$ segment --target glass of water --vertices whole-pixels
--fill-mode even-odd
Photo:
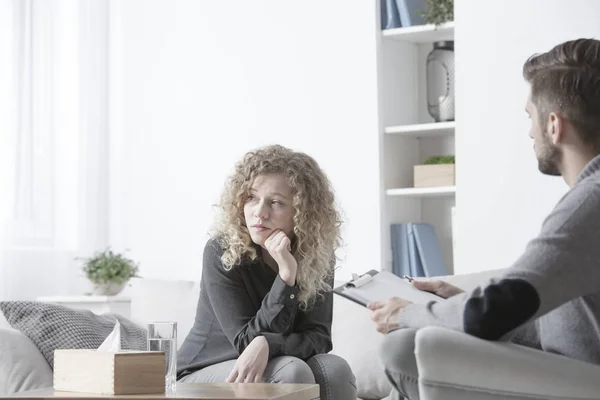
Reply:
[[[165,389],[166,393],[174,393],[176,388],[177,354],[177,322],[152,322],[148,324],[148,350],[164,352],[166,360],[165,379]]]

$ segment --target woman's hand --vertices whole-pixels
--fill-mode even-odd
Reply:
[[[265,247],[272,258],[274,259],[278,266],[278,272],[282,280],[289,286],[293,286],[296,284],[297,262],[291,253],[291,241],[282,230],[276,230],[265,240]]]
[[[435,294],[441,297],[446,299],[460,293],[464,292],[463,290],[457,287],[445,282],[439,280],[421,281],[413,280],[412,283],[414,287],[420,290],[430,292]]]
[[[267,365],[269,356],[269,348],[267,340],[264,336],[257,336],[252,341],[245,349],[239,357],[232,371],[226,380],[226,383],[257,383],[262,382],[263,374]]]

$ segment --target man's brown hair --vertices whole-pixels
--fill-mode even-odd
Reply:
[[[585,143],[594,146],[595,150],[600,150],[600,41],[592,39],[579,39],[559,44],[548,52],[531,56],[523,65],[523,76],[531,85],[531,100],[538,110],[541,127],[545,129],[549,113],[554,112],[566,119],[573,125]]]

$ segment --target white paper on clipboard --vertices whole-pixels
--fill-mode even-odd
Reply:
[[[414,303],[418,303],[425,304],[432,301],[444,301],[444,299],[434,294],[417,289],[408,282],[392,273],[385,271],[380,272],[372,270],[349,282],[334,289],[335,293],[351,300],[365,306],[369,303],[377,301],[385,301],[392,297],[399,297]]]

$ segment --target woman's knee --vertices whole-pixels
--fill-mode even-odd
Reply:
[[[398,329],[386,335],[380,348],[380,358],[386,370],[400,371],[406,375],[413,376],[417,375],[417,370],[415,354],[415,343],[416,329]]]
[[[300,359],[295,357],[285,356],[287,357],[280,357],[276,364],[275,369],[271,375],[271,381],[274,383],[286,383],[309,384],[315,384],[315,379],[312,371],[307,363]]]
[[[308,366],[310,367],[316,380],[319,381],[318,375],[323,376],[326,380],[342,381],[346,382],[349,381],[355,385],[355,378],[351,368],[347,361],[341,357],[331,354],[320,354],[313,357],[307,361]]]
[[[326,400],[334,399],[335,400],[355,400],[357,396],[357,390],[355,377],[347,361],[340,357],[332,354],[321,354],[313,357],[307,361],[308,365],[312,369],[316,382],[320,385],[321,399]]]

